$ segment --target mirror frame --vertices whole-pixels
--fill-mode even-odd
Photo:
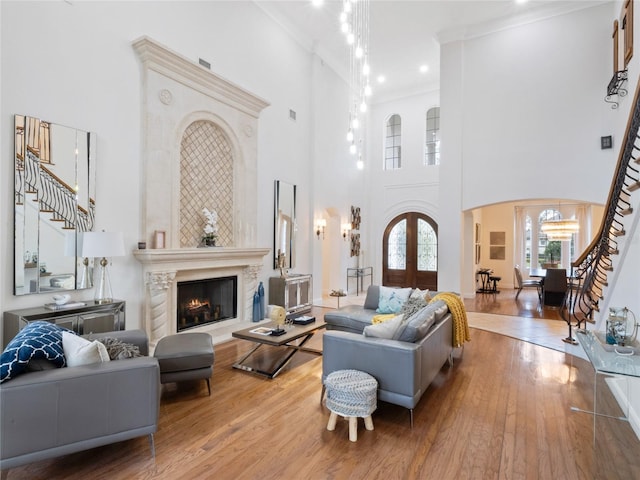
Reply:
[[[23,115],[14,115],[14,122],[14,292],[15,296],[88,288],[92,286],[90,266],[81,258],[82,232],[93,230],[95,215],[95,166],[96,134]]]
[[[274,187],[274,246],[273,250],[274,258],[274,269],[287,269],[295,267],[296,207],[296,186],[279,180],[275,180]],[[281,265],[279,255],[282,251],[283,255],[283,262]]]

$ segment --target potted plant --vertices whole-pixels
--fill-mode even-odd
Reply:
[[[202,211],[205,217],[206,222],[205,226],[203,230],[204,233],[201,240],[201,246],[207,247],[211,247],[216,246],[217,234],[218,233],[217,220],[218,219],[217,214],[215,210],[211,211],[204,207]]]

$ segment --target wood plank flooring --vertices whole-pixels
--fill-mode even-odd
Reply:
[[[593,408],[593,369],[585,360],[493,333],[472,329],[472,339],[457,356],[454,367],[445,365],[415,409],[414,429],[410,428],[408,410],[381,402],[373,416],[375,431],[366,431],[360,422],[357,443],[348,441],[348,422],[340,420],[334,432],[325,430],[330,412],[320,405],[322,357],[304,353],[297,354],[292,362],[276,379],[268,380],[230,367],[252,344],[237,339],[216,346],[212,393],[208,396],[205,382],[190,382],[163,387],[159,428],[155,436],[156,458],[151,457],[147,438],[140,438],[10,470],[8,479],[388,479],[640,479],[640,445],[627,422],[596,417],[571,410],[572,406],[588,410]],[[617,406],[609,394],[601,399],[612,411]],[[312,346],[322,346],[319,333]],[[594,445],[594,426],[599,434]]]

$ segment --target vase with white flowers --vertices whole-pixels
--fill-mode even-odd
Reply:
[[[216,243],[218,231],[217,222],[218,218],[217,214],[215,210],[211,211],[204,207],[202,211],[203,212],[206,222],[204,229],[204,233],[201,240],[201,246],[216,246]]]

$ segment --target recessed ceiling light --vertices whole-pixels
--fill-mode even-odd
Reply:
[[[419,71],[422,73],[426,73],[428,70],[428,65],[424,64],[419,67]]]
[[[379,75],[377,78],[377,82],[380,83],[384,83],[386,81],[386,77],[383,75]]]
[[[315,7],[321,7],[323,5],[324,1],[325,0],[312,0],[312,5]]]
[[[528,0],[516,0],[516,3],[521,4],[527,3]]]

